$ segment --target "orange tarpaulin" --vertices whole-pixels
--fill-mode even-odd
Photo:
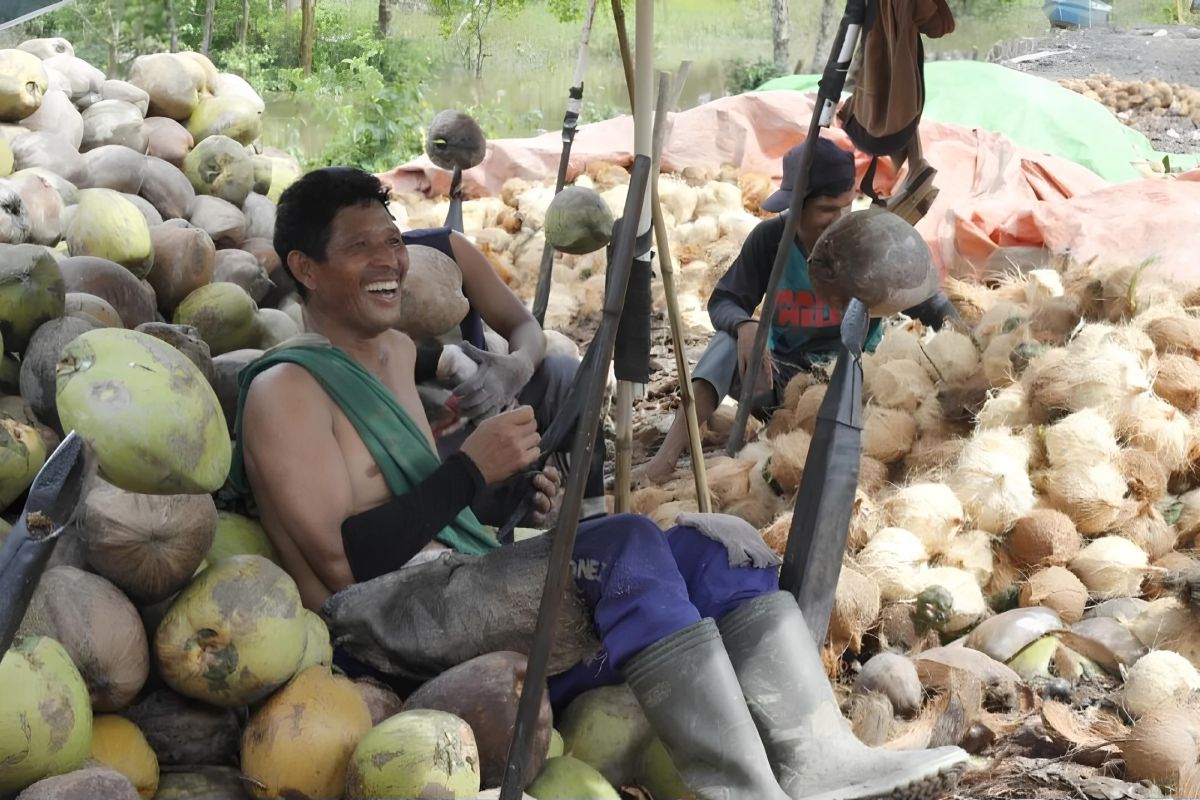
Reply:
[[[1178,176],[1111,184],[1073,161],[1021,147],[1003,134],[925,119],[919,129],[926,157],[939,172],[935,182],[940,192],[928,215],[917,225],[942,270],[959,275],[971,275],[999,247],[1018,245],[1039,246],[1084,260],[1094,258],[1129,263],[1157,259],[1150,271],[1164,277],[1200,276],[1196,255],[1200,248],[1200,169]],[[663,153],[663,170],[676,172],[690,165],[715,169],[727,163],[780,180],[782,155],[804,138],[816,95],[783,90],[730,96],[673,115]],[[467,197],[498,195],[504,182],[513,176],[535,181],[554,178],[561,150],[561,134],[554,132],[531,138],[490,141],[484,163],[464,173],[464,192]],[[597,159],[627,165],[632,162],[633,118],[625,116],[580,127],[573,144],[568,181]],[[443,195],[449,190],[449,175],[423,156],[380,176],[396,191]],[[877,169],[876,188],[884,196],[892,190],[896,176],[885,158]],[[852,147],[845,133],[836,126],[822,133],[848,149]],[[860,180],[870,160],[860,152],[856,156]]]

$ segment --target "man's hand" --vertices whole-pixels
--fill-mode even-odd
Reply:
[[[754,345],[759,325],[758,321],[749,321],[737,327],[738,370],[739,377],[745,376],[749,361],[753,354]],[[766,347],[762,355],[762,363],[756,391],[764,391],[773,387],[773,366],[769,347]]]
[[[540,455],[539,445],[540,439],[532,406],[523,406],[495,416],[483,421],[464,442],[461,449],[476,465],[488,485],[503,481],[517,474],[535,461]]]
[[[557,494],[561,480],[558,470],[552,466],[547,466],[544,470],[533,478],[533,486],[536,491],[534,508],[526,523],[529,527],[542,528],[545,524],[554,498]]]
[[[521,354],[496,354],[481,350],[464,341],[460,346],[464,353],[479,366],[477,371],[455,388],[454,393],[459,399],[459,407],[467,417],[478,420],[490,418],[512,401],[533,375],[534,369],[529,359]]]

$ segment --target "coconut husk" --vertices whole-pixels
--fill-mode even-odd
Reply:
[[[393,689],[368,675],[354,679],[355,686],[367,704],[371,717],[372,726],[377,725],[384,720],[399,713],[403,710],[404,701]]]
[[[763,461],[754,462],[748,475],[749,483],[748,493],[736,499],[725,508],[726,513],[739,516],[755,528],[761,528],[769,524],[784,507],[784,498],[769,485],[764,475]]]
[[[153,205],[139,195],[127,194],[120,194],[120,197],[132,204],[141,214],[146,223],[148,228],[163,224],[164,220]]]
[[[43,60],[43,65],[60,73],[69,81],[72,102],[81,108],[85,108],[99,99],[101,88],[106,77],[103,72],[82,59],[67,53],[59,53]]]
[[[203,97],[187,121],[187,127],[197,143],[213,135],[224,135],[244,145],[252,145],[262,135],[262,109],[251,100],[235,95]]]
[[[243,244],[242,249],[255,257],[273,282],[277,279],[279,275],[284,274],[279,257],[274,248],[273,240],[267,239],[260,239],[250,238]]]
[[[1155,393],[1184,413],[1192,413],[1200,404],[1200,363],[1188,356],[1172,353],[1160,356],[1158,369],[1153,386]]]
[[[300,330],[296,322],[286,312],[273,308],[262,308],[257,311],[255,316],[261,336],[259,343],[259,348],[265,351],[299,335]]]
[[[889,737],[894,718],[894,712],[891,703],[884,694],[877,692],[869,692],[861,694],[853,694],[846,702],[846,716],[850,722],[852,731],[858,740],[870,747],[877,747],[883,745]]]
[[[153,293],[127,269],[106,259],[88,256],[66,258],[58,264],[63,276],[66,291],[88,293],[103,299],[113,306],[127,327],[132,327],[155,320],[155,299]]]
[[[207,195],[197,195],[189,219],[192,224],[206,231],[218,249],[231,249],[240,247],[246,239],[245,229],[246,225],[245,217],[236,206],[221,198]]]
[[[180,590],[192,577],[211,545],[217,522],[215,505],[210,495],[150,495],[127,492],[104,481],[98,481],[85,498],[80,523],[86,542],[89,562],[96,571],[111,581],[139,603],[155,603]]]
[[[726,508],[749,493],[750,489],[750,473],[755,465],[750,461],[723,456],[715,456],[705,460],[706,474],[710,492],[715,503],[720,508]]]
[[[83,314],[91,317],[105,327],[113,327],[120,328],[125,327],[119,315],[111,304],[101,298],[85,293],[66,293],[64,314]]]
[[[970,438],[964,441],[955,469],[947,476],[946,481],[961,501],[974,527],[995,534],[1004,534],[1019,518],[1032,511],[1035,501],[1033,487],[1027,471],[1031,453],[1030,442],[1000,429],[977,430]]]
[[[1061,619],[1069,625],[1081,620],[1088,597],[1088,590],[1073,573],[1061,566],[1049,566],[1034,572],[1022,586],[1019,597],[1020,607],[1045,607],[1056,611]]]
[[[630,512],[637,514],[648,515],[656,508],[674,499],[674,494],[658,486],[650,486],[633,492],[630,501]]]
[[[1124,476],[1114,464],[1102,463],[1080,464],[1053,469],[1046,474],[1042,488],[1048,502],[1071,517],[1078,531],[1085,536],[1099,535],[1115,529],[1123,522],[1136,514],[1137,504],[1124,498],[1127,490]]]
[[[123,711],[121,715],[132,721],[141,729],[162,767],[175,767],[201,764],[210,765],[237,765],[241,738],[241,727],[236,712],[186,698],[167,688],[159,688],[142,697],[137,703]]]
[[[1151,508],[1117,529],[1117,534],[1135,543],[1153,559],[1161,557],[1174,550],[1178,536],[1176,529],[1168,524],[1157,509]]]
[[[915,413],[923,400],[935,393],[933,381],[917,362],[907,359],[898,359],[878,364],[872,369],[869,380],[864,367],[864,393],[875,403],[886,407]]]
[[[939,482],[952,470],[962,449],[964,439],[956,438],[945,438],[935,435],[921,435],[903,461],[903,475],[906,483],[930,482]]]
[[[10,244],[15,245],[28,243],[30,237],[30,223],[28,214],[22,197],[17,186],[8,180],[0,179],[0,244]]]
[[[1069,705],[1048,699],[1042,706],[1041,717],[1044,730],[1077,762],[1097,767],[1121,757],[1120,747],[1113,740],[1124,737],[1112,735],[1128,733],[1119,719],[1112,715],[1094,708],[1089,710],[1091,719],[1076,714]]]
[[[229,137],[221,135],[212,135],[197,143],[184,159],[183,170],[199,195],[210,195],[224,200],[239,208],[254,187],[253,164],[243,146]]]

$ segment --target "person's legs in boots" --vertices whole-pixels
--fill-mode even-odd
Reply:
[[[719,629],[780,783],[791,798],[852,800],[856,798],[924,799],[937,797],[952,789],[966,763],[968,754],[954,746],[922,751],[891,751],[865,746],[855,736],[841,714],[818,651],[793,595],[780,591],[754,597],[718,620]]]
[[[552,704],[561,709],[582,690],[625,680],[639,701],[655,734],[661,739],[686,784],[706,800],[784,800],[714,621],[701,615],[689,599],[687,587],[663,532],[644,515],[620,514],[581,524],[572,560],[576,584],[592,614],[605,651],[596,658],[550,680]]]
[[[695,403],[698,424],[702,426],[710,419],[721,401],[730,391],[735,381],[738,361],[736,339],[723,332],[717,332],[699,359],[692,373],[692,392]],[[633,483],[649,482],[656,484],[666,482],[675,471],[678,460],[689,445],[686,414],[681,405],[663,442],[650,460],[636,469],[633,474]]]

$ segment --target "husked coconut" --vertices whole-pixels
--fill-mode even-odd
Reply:
[[[1158,317],[1146,323],[1143,328],[1160,355],[1176,354],[1192,359],[1200,357],[1200,318],[1185,314]]]
[[[987,429],[978,431],[965,441],[955,469],[948,476],[947,483],[958,497],[974,527],[996,534],[1005,533],[1018,519],[1032,511],[1035,501],[1034,490],[1027,471],[1031,453],[1029,442],[1002,429]]]
[[[1062,566],[1049,566],[1034,572],[1022,586],[1019,596],[1019,602],[1022,607],[1045,607],[1057,612],[1064,623],[1073,624],[1082,618],[1088,597],[1088,590],[1075,574]]]
[[[1139,509],[1144,513],[1155,506],[1164,496],[1167,490],[1168,476],[1162,465],[1154,455],[1142,450],[1127,448],[1122,450],[1117,463],[1126,481],[1132,499],[1139,504]]]
[[[1126,767],[1126,777],[1131,780],[1146,780],[1170,790],[1180,783],[1183,776],[1191,774],[1200,760],[1200,718],[1197,713],[1197,705],[1194,701],[1181,704],[1166,704],[1153,709],[1136,721],[1128,737],[1121,742],[1121,751]]]
[[[1179,470],[1188,463],[1191,451],[1196,441],[1191,422],[1185,414],[1164,400],[1147,393],[1131,399],[1117,418],[1117,431],[1131,447],[1142,449],[1154,455],[1168,472]]]
[[[1152,650],[1140,658],[1128,669],[1121,697],[1122,706],[1136,719],[1163,705],[1177,704],[1200,689],[1200,673],[1186,658],[1170,650]]]
[[[881,506],[883,525],[902,528],[916,534],[929,553],[940,552],[947,548],[965,521],[963,506],[950,487],[939,483],[916,483],[899,489],[884,500]]]
[[[777,483],[785,494],[790,494],[799,488],[809,451],[811,436],[803,430],[796,430],[771,439],[772,451],[765,468],[770,472],[772,480]]]
[[[861,571],[843,564],[841,568],[829,625],[830,642],[857,654],[862,647],[862,638],[875,624],[879,617],[881,606],[881,597],[879,585]]]
[[[1008,549],[1019,564],[1029,566],[1064,566],[1077,555],[1082,545],[1080,536],[1072,519],[1062,512],[1054,509],[1039,508],[1018,519],[1013,526],[1008,538]]]
[[[864,453],[886,464],[892,464],[902,459],[911,449],[916,436],[917,426],[913,416],[903,411],[872,405],[865,411],[862,435],[862,445]]]
[[[1129,540],[1119,536],[1105,536],[1092,541],[1070,562],[1069,568],[1087,587],[1092,598],[1103,600],[1124,597],[1134,597],[1138,595],[1149,567],[1149,560],[1145,551]]]
[[[817,415],[824,400],[827,387],[825,384],[818,384],[807,388],[797,401],[796,405],[792,410],[792,419],[795,427],[805,430],[811,434],[814,430]],[[878,460],[876,456],[870,456]]]
[[[957,534],[939,554],[938,560],[941,565],[959,568],[972,575],[978,585],[983,586],[989,582],[994,570],[994,560],[992,536],[985,531],[971,530]]]
[[[885,602],[912,600],[924,587],[919,569],[928,562],[928,554],[920,539],[914,534],[901,528],[887,527],[877,531],[858,554],[859,570],[879,585],[881,596]]]
[[[1174,527],[1170,526],[1157,509],[1152,508],[1146,513],[1140,514],[1118,528],[1115,532],[1138,545],[1150,558],[1155,559],[1168,555],[1175,547],[1178,535]]]
[[[1044,446],[1050,464],[1055,467],[1072,467],[1113,461],[1118,457],[1120,450],[1112,424],[1102,415],[1093,409],[1084,409],[1067,415],[1045,429]]]
[[[903,324],[885,327],[883,335],[875,350],[874,354],[881,364],[894,360],[908,360],[920,364],[925,364],[927,360],[921,345],[920,336],[925,327],[918,321],[911,320]]]
[[[1155,393],[1184,413],[1190,413],[1200,406],[1200,363],[1190,357],[1178,354],[1161,355],[1153,387]]]
[[[879,692],[887,697],[896,713],[903,717],[912,717],[920,710],[923,698],[923,690],[914,661],[903,655],[884,651],[868,660],[855,680],[852,691],[853,694],[864,694],[870,692]]]
[[[991,392],[976,417],[976,425],[980,428],[1020,428],[1030,423],[1029,412],[1023,387],[1018,383]]]
[[[980,357],[979,352],[970,337],[950,328],[944,328],[936,333],[923,343],[925,358],[917,363],[923,363],[933,379],[949,383],[955,383],[966,380],[975,374],[980,367]]]
[[[1104,533],[1113,529],[1120,521],[1136,512],[1136,505],[1127,501],[1128,488],[1123,475],[1116,465],[1110,462],[1083,462],[1052,469],[1046,476],[1043,490],[1050,503],[1070,516],[1079,532],[1086,536]]]
[[[907,359],[897,359],[876,364],[868,378],[866,366],[867,361],[864,356],[864,389],[873,402],[884,407],[902,410],[911,413],[915,413],[923,400],[935,394],[934,384],[925,370],[917,362]]]
[[[919,571],[919,579],[922,592],[932,587],[941,586],[951,594],[952,602],[947,621],[940,627],[943,632],[952,633],[963,630],[977,622],[987,613],[987,605],[978,584],[970,573],[954,567],[927,567]]]

